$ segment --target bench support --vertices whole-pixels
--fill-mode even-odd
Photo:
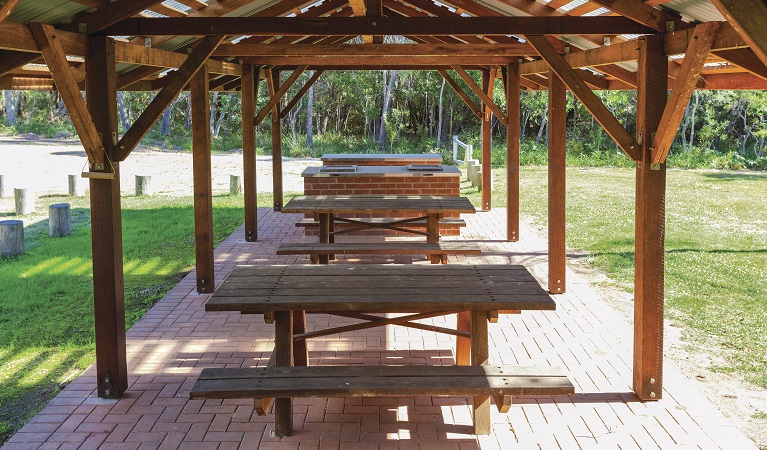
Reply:
[[[488,331],[487,312],[482,310],[471,312],[471,331],[472,335],[471,344],[471,358],[472,366],[486,366],[489,364]],[[474,430],[474,434],[481,435],[485,435],[490,434],[491,429],[490,412],[490,395],[474,395],[472,402]]]
[[[293,313],[290,311],[275,311],[275,367],[292,366],[293,358]],[[275,422],[274,435],[278,437],[290,436],[292,432],[293,411],[291,398],[275,398],[274,402]]]

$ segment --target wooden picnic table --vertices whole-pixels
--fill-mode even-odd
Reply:
[[[472,366],[486,366],[489,360],[488,323],[505,310],[555,310],[555,302],[524,267],[519,265],[441,265],[356,265],[237,266],[205,305],[206,311],[238,311],[242,313],[263,313],[266,321],[275,325],[274,365],[278,366],[308,366],[307,339],[386,325],[399,325],[457,336],[457,350],[472,354],[470,362],[456,354],[456,360]],[[364,374],[346,371],[339,375],[335,369],[321,368],[311,383],[305,370],[297,368],[281,375],[260,370],[221,373],[222,368],[203,372],[191,394],[196,398],[231,398],[266,395],[287,395],[291,398],[275,399],[275,430],[278,435],[287,435],[292,430],[291,397],[320,396],[325,388],[328,395],[395,395],[405,393],[432,395],[463,392],[473,396],[475,433],[489,434],[489,395],[505,405],[506,396],[519,393],[572,393],[572,384],[565,378],[547,373],[535,377],[525,368],[519,385],[508,382],[515,368],[503,367],[480,373],[445,373],[442,381],[410,370],[405,376],[402,368],[383,371],[383,381],[359,380]],[[359,319],[363,322],[320,330],[306,330],[305,313],[325,313]],[[471,320],[469,329],[454,329],[413,322],[422,319],[456,313],[468,310]],[[396,317],[379,316],[375,313],[404,313]],[[493,371],[499,384],[500,390],[490,380]]]
[[[368,196],[352,195],[295,196],[283,206],[282,212],[314,214],[319,219],[319,243],[334,243],[334,221],[341,221],[359,226],[351,230],[347,229],[343,232],[369,228],[385,228],[415,234],[425,235],[428,243],[438,243],[440,239],[439,230],[439,219],[447,214],[475,213],[476,209],[466,197],[413,195],[372,195]],[[340,214],[365,215],[384,214],[388,216],[395,215],[403,215],[402,219],[392,220],[385,223],[365,221],[336,217]],[[426,218],[426,232],[397,226],[409,222]],[[327,264],[329,258],[328,254],[319,256],[319,262]],[[432,256],[432,261],[437,263],[441,256]]]

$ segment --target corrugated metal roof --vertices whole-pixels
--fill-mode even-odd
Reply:
[[[81,12],[88,11],[94,9],[73,1],[65,0],[21,0],[9,17],[9,20],[25,23],[32,22],[40,22],[52,24],[67,22],[75,15]]]
[[[725,21],[725,19],[713,5],[709,0],[673,0],[664,4],[663,7],[677,12],[681,14],[684,20],[689,21],[703,22],[714,21]]]

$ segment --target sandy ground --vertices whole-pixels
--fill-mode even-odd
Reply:
[[[711,364],[720,363],[715,348],[707,348],[704,343],[692,349],[690,343],[681,339],[682,331],[667,320],[665,350],[665,355],[696,383],[698,388],[761,448],[767,450],[767,391],[746,383],[740,378],[707,370]],[[68,188],[67,174],[80,174],[85,165],[86,157],[79,141],[54,139],[48,140],[27,136],[23,137],[0,137],[0,173],[6,177],[6,190],[12,195],[13,187],[26,187],[34,189],[38,195],[66,195]],[[134,175],[151,175],[155,193],[166,195],[192,195],[192,159],[189,153],[138,148],[121,166],[122,195],[134,195]],[[578,258],[572,258],[571,268],[592,282],[604,299],[631,321],[633,314],[633,304],[631,295],[616,288],[605,275],[593,269]],[[229,174],[242,174],[242,152],[233,152],[229,154],[212,156],[214,193],[226,193],[229,188]],[[283,163],[285,192],[302,191],[303,184],[300,174],[306,166],[321,164],[317,159],[285,159]],[[272,166],[270,157],[260,156],[257,161],[258,173],[258,191],[272,192]],[[0,215],[8,217],[13,213],[13,198],[0,198]]]
[[[13,196],[13,188],[29,188],[34,190],[38,196],[48,194],[68,194],[68,174],[79,174],[86,169],[86,154],[77,140],[43,139],[27,136],[23,137],[0,137],[0,174],[5,175],[7,195]],[[157,195],[191,195],[193,191],[192,174],[192,158],[190,153],[142,148],[138,148],[120,165],[121,175],[121,191],[125,196],[135,193],[135,175],[152,175],[151,185]],[[212,155],[213,193],[217,194],[229,192],[229,174],[242,174],[242,152]],[[303,191],[303,184],[300,174],[307,166],[320,164],[318,159],[298,159],[284,158],[283,163],[283,190],[287,192]],[[257,161],[258,174],[257,181],[259,192],[272,192],[272,162],[270,156],[258,156]]]

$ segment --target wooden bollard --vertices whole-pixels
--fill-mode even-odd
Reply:
[[[80,175],[76,175],[70,174],[68,177],[68,190],[69,196],[75,197],[79,197],[84,196],[85,192],[85,183]]]
[[[241,193],[243,188],[242,177],[234,174],[230,174],[230,190],[229,188],[230,195],[237,195]]]
[[[8,195],[6,191],[8,190],[6,186],[6,179],[5,175],[0,174],[0,198],[4,198]]]
[[[148,195],[149,196],[153,195],[153,190],[151,184],[151,176],[145,175],[135,175],[135,192],[136,196]]]
[[[5,258],[20,255],[24,253],[24,228],[22,220],[6,220],[4,221],[0,221],[0,257]]]
[[[50,237],[62,237],[71,234],[71,226],[70,205],[66,203],[62,203],[58,204],[53,204],[49,206],[49,233]]]
[[[35,194],[33,190],[25,188],[15,188],[14,190],[16,215],[27,215],[35,211]]]

